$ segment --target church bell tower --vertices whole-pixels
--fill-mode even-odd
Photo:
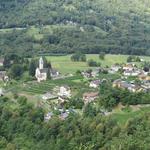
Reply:
[[[42,56],[39,61],[39,69],[43,69],[44,67],[44,62]]]

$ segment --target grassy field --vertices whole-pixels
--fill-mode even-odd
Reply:
[[[73,62],[70,60],[70,56],[72,55],[67,55],[65,56],[47,56],[47,58],[50,62],[51,61],[53,67],[57,69],[62,73],[74,73],[78,70],[85,70],[89,68],[86,62]],[[97,54],[87,54],[86,57],[87,55],[87,60],[92,59],[98,62],[101,62],[102,66],[107,66],[105,65],[111,66],[112,64],[119,63],[126,63],[128,55],[106,55],[105,60],[103,61],[99,59],[99,55]],[[149,61],[150,59],[150,57],[142,56],[144,57],[140,57],[143,59],[147,61]]]
[[[126,111],[119,111],[112,114],[111,117],[112,118],[116,120],[118,120],[116,121],[120,124],[118,125],[125,125],[128,120],[139,116],[144,114],[150,112],[150,107],[142,107],[144,108],[140,108],[139,110],[134,111],[132,110],[128,112]]]

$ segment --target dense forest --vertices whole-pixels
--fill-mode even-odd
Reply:
[[[7,150],[11,150],[22,149],[26,150],[30,149],[43,150],[81,150],[140,150],[149,150],[150,144],[150,137],[149,139],[150,131],[150,119],[149,114],[144,114],[144,116],[140,116],[129,120],[124,127],[120,127],[115,120],[108,117],[107,118],[102,115],[98,113],[93,113],[91,105],[87,106],[84,112],[83,116],[76,114],[70,114],[68,118],[63,121],[56,117],[55,117],[48,122],[44,122],[44,110],[39,107],[35,107],[32,105],[27,103],[25,97],[19,97],[15,100],[11,100],[5,97],[1,97],[0,100],[0,149]]]
[[[150,8],[150,4],[148,0],[78,0],[6,0],[0,0],[0,52],[1,54],[17,52],[21,55],[28,56],[35,54],[48,54],[57,53],[61,54],[72,53],[76,51],[80,51],[86,53],[95,53],[104,52],[106,53],[144,55],[150,55]]]

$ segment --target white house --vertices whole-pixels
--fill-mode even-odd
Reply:
[[[84,93],[83,95],[83,99],[85,104],[89,103],[93,101],[97,98],[98,98],[99,93],[97,92],[91,92],[89,93]]]
[[[69,86],[61,86],[59,90],[58,95],[60,97],[70,98],[71,96],[71,90]]]
[[[123,74],[126,76],[137,76],[141,73],[140,72],[139,70],[131,70],[133,71],[129,70],[125,70]]]
[[[95,81],[91,81],[89,87],[91,87],[95,88],[99,87],[99,86],[101,82],[100,80],[93,80]]]
[[[121,66],[117,65],[112,65],[108,72],[113,74],[119,71],[120,68],[121,70]]]
[[[135,64],[129,63],[128,63],[123,66],[123,70],[126,70],[131,71],[135,69]]]
[[[42,56],[39,60],[39,66],[36,70],[35,77],[36,77],[38,82],[40,82],[46,80],[47,80],[48,68],[44,68],[44,62]]]

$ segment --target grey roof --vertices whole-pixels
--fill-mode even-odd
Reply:
[[[124,88],[128,88],[132,86],[132,85],[124,81],[125,82],[121,82],[121,84]]]
[[[117,79],[113,82],[115,83],[119,83],[123,81],[121,79]]]
[[[48,72],[48,68],[42,68],[44,69],[40,69],[40,73],[47,73]]]
[[[50,69],[51,74],[55,75],[56,74],[59,72],[55,69]]]

